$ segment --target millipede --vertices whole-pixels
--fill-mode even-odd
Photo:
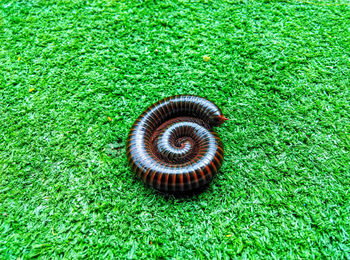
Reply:
[[[160,100],[145,110],[136,120],[131,129],[127,139],[126,148],[128,161],[133,171],[144,183],[158,190],[165,192],[177,192],[195,190],[209,183],[218,172],[223,162],[224,154],[224,148],[221,140],[213,128],[220,125],[226,120],[221,111],[214,103],[203,97],[188,95],[177,95]]]

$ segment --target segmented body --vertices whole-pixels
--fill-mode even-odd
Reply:
[[[127,141],[127,155],[129,163],[132,169],[143,182],[159,190],[166,192],[173,192],[186,191],[198,188],[210,182],[221,166],[223,161],[224,152],[222,142],[212,128],[222,123],[224,118],[221,111],[215,104],[204,98],[196,96],[182,95],[178,96],[169,97],[154,104],[144,111],[135,122],[130,131]]]

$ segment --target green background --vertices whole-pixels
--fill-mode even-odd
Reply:
[[[80,257],[157,258],[223,258],[241,257],[298,258],[323,257],[350,258],[349,129],[350,7],[347,1],[41,1],[5,1],[0,3],[0,257],[13,259],[19,257],[28,258],[38,256],[75,258]],[[125,154],[125,141],[132,123],[143,110],[160,99],[175,94],[193,94],[207,97],[216,103],[231,120],[216,129],[225,144],[225,161],[217,177],[205,192],[192,197],[178,198],[163,195],[142,185],[128,167]],[[207,63],[203,59],[204,54],[212,58]]]

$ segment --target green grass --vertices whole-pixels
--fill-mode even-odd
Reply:
[[[202,259],[242,257],[247,258],[350,258],[350,154],[350,87],[350,4],[346,1],[250,1],[117,1],[5,1],[0,3],[0,258],[60,257],[71,258],[92,257]],[[163,195],[142,185],[127,166],[124,145],[128,132],[133,122],[142,111],[157,100],[175,94],[192,94],[204,96],[214,101],[231,120],[217,130],[225,145],[225,161],[217,177],[205,192],[192,197],[178,198]],[[113,156],[108,155],[109,144],[116,146]],[[205,54],[211,57],[209,62],[202,61]]]

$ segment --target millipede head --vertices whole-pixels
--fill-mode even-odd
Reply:
[[[225,117],[225,116],[221,114],[222,115],[217,115],[213,117],[211,124],[211,125],[215,126],[219,126],[229,119]]]

